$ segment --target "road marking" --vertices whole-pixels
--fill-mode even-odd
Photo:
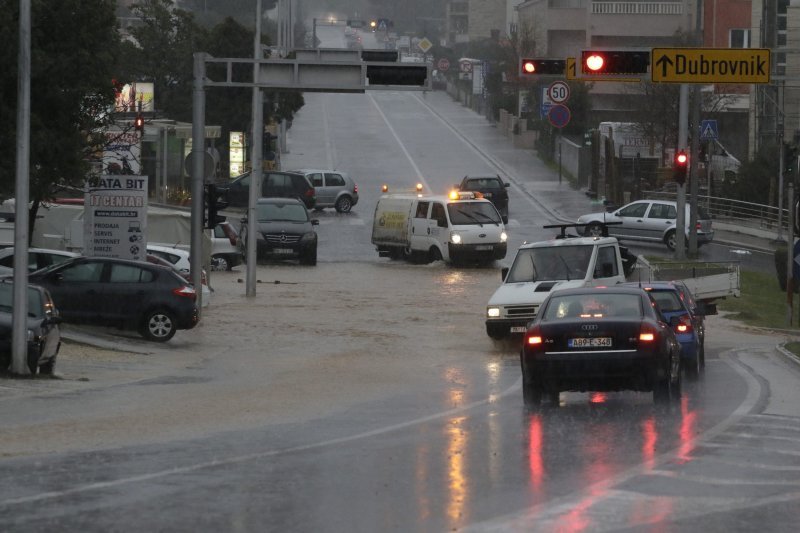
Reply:
[[[411,156],[406,147],[399,137],[397,133],[382,110],[381,109],[372,94],[368,92],[367,95],[382,118],[413,168],[417,175],[417,180],[421,182],[427,191],[432,191],[429,185],[426,181],[421,171]]]

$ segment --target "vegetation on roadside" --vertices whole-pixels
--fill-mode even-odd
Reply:
[[[728,318],[741,321],[748,325],[772,329],[790,330],[800,332],[800,328],[797,324],[797,319],[791,326],[787,324],[786,292],[781,291],[775,274],[741,271],[741,298],[729,298],[718,302],[718,310],[729,313]],[[800,317],[800,310],[795,309],[795,318]]]

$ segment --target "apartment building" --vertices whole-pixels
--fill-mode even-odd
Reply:
[[[520,4],[523,0],[448,0],[446,4],[446,39],[448,46],[491,38],[498,39],[508,37],[516,26],[517,20],[516,6]]]

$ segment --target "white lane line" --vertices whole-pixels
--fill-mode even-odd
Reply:
[[[382,118],[413,168],[417,175],[417,180],[423,183],[426,190],[431,191],[429,184],[426,181],[421,171],[411,156],[406,147],[399,137],[396,131],[393,127],[373,96],[368,91],[367,95]]]
[[[178,475],[215,467],[246,462],[284,454],[290,454],[329,446],[338,445],[362,439],[376,436],[417,425],[456,415],[478,407],[495,403],[519,389],[521,385],[521,377],[507,389],[497,394],[490,394],[488,398],[442,412],[357,434],[283,449],[274,449],[221,459],[203,462],[139,475],[101,482],[91,483],[57,491],[50,491],[23,497],[7,499],[0,501],[0,506],[6,506],[33,503],[98,490],[158,479],[173,475]]]

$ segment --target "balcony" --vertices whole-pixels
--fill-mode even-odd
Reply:
[[[627,2],[591,2],[591,14],[598,15],[682,15],[684,12],[684,4],[681,2]]]

